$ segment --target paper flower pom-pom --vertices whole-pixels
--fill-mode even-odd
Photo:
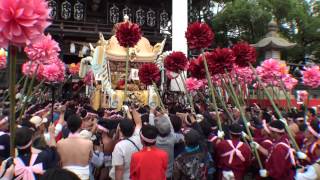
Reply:
[[[38,64],[31,61],[29,61],[25,62],[22,66],[22,72],[25,76],[32,77],[36,72],[37,79],[41,79],[41,76],[43,68],[41,64]],[[37,68],[38,66],[38,70]]]
[[[275,59],[268,59],[264,61],[263,61],[260,67],[259,65],[256,69],[258,75],[262,81],[264,83],[268,85],[281,87],[281,81],[287,80],[289,79],[285,79],[288,75],[288,68],[285,63]]]
[[[44,35],[40,36],[38,41],[29,45],[30,46],[25,47],[24,51],[25,51],[28,57],[31,61],[35,61],[38,63],[49,64],[52,62],[49,62],[57,57],[58,57],[60,50],[59,44],[53,39],[52,38],[50,34],[46,35],[47,36]]]
[[[191,49],[198,49],[198,50],[209,47],[211,44],[214,38],[214,33],[211,29],[206,23],[194,22],[188,26],[185,36],[187,40],[188,46]]]
[[[184,53],[179,51],[177,52],[173,52],[167,56],[166,57],[164,60],[164,65],[165,69],[176,73],[180,73],[182,71],[186,70],[188,67],[188,60]]]
[[[65,68],[64,63],[59,59],[55,59],[52,64],[47,65],[43,65],[43,68],[42,75],[45,80],[51,82],[62,82],[64,80],[64,76]]]
[[[294,78],[293,78],[291,74],[285,74],[287,75],[283,76],[282,81],[284,85],[284,88],[288,90],[292,90],[298,83],[298,80]]]
[[[255,48],[250,46],[249,44],[245,42],[246,43],[240,42],[242,43],[238,43],[233,46],[232,49],[236,58],[235,62],[238,66],[243,67],[248,66],[250,62],[252,64],[256,62],[256,52]]]
[[[211,73],[211,75],[218,74],[224,74],[225,72],[225,70],[230,71],[231,71],[234,65],[235,59],[235,57],[231,49],[227,48],[217,48],[211,52],[206,54],[207,61],[209,69],[209,70]]]
[[[200,80],[206,78],[206,73],[203,59],[202,59],[200,55],[197,59],[195,59],[191,60],[188,70],[189,73],[190,71],[191,77],[193,77]]]
[[[143,84],[148,85],[152,85],[153,83],[157,83],[160,79],[160,71],[157,65],[152,63],[148,63],[143,65],[142,65],[139,70],[138,77],[139,75],[139,79]]]
[[[253,82],[254,78],[254,74],[251,68],[249,67],[243,67],[235,66],[233,70],[233,71],[236,76],[237,80],[241,85],[250,84]],[[234,78],[233,76],[232,78]]]
[[[4,49],[0,48],[0,70],[6,68],[7,60],[7,53]]]
[[[180,75],[174,72],[170,71],[167,70],[166,73],[167,78],[171,80],[174,79],[175,79]]]
[[[35,41],[39,35],[41,35],[44,31],[50,24],[48,20],[49,18],[50,9],[48,8],[48,4],[46,0],[0,0],[0,30],[1,28],[0,37],[0,47],[8,47],[9,42],[14,45],[19,46],[24,46],[29,44]]]
[[[134,47],[138,42],[141,38],[141,31],[139,25],[129,22],[125,22],[120,24],[119,24],[116,30],[116,37],[120,45],[126,48],[129,47]]]
[[[306,68],[305,72],[304,70],[303,73],[303,81],[304,85],[308,86],[312,88],[316,88],[320,86],[320,71],[319,66],[312,66],[314,67]]]
[[[187,90],[191,92],[199,90],[200,88],[204,86],[204,84],[202,80],[198,80],[194,78],[187,78],[185,81],[186,86]]]

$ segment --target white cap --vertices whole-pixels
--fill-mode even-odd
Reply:
[[[37,129],[41,124],[49,122],[48,121],[48,119],[46,118],[42,118],[38,116],[35,116],[31,118],[30,121],[32,123],[36,126]]]

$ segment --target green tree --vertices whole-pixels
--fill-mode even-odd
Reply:
[[[320,63],[320,10],[319,12],[320,3],[302,0],[226,0],[228,1],[220,0],[205,0],[201,1],[197,1],[197,8],[192,10],[199,13],[190,13],[194,21],[195,20],[204,20],[212,26],[216,34],[216,41],[215,46],[227,46],[236,41],[243,40],[247,41],[250,43],[255,43],[262,38],[267,32],[267,25],[273,17],[275,19],[279,26],[280,35],[292,42],[297,43],[297,46],[285,52],[285,58],[291,62],[298,62],[304,59],[307,54],[315,54]]]

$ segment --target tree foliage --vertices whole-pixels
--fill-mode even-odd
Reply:
[[[273,17],[275,19],[279,26],[280,35],[292,42],[297,43],[297,46],[284,52],[284,58],[292,62],[299,62],[303,60],[306,55],[314,54],[320,63],[320,3],[315,1],[295,0],[205,0],[197,1],[193,0],[198,5],[194,6],[191,4],[192,9],[190,13],[191,17],[191,21],[198,20],[205,21],[210,24],[216,33],[216,46],[228,46],[236,41],[243,40],[247,41],[251,43],[255,43],[265,36],[267,32],[267,25]]]

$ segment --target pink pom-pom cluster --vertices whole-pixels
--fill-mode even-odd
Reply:
[[[243,67],[235,66],[233,70],[234,73],[231,73],[235,75],[238,81],[241,85],[247,84],[251,84],[253,82],[254,78],[254,74],[251,68],[249,67]]]
[[[41,74],[41,75],[46,81],[53,82],[62,82],[64,80],[65,64],[59,59],[55,59],[53,62],[53,63],[47,65],[43,65],[43,70]]]
[[[29,61],[25,62],[22,66],[22,73],[26,76],[32,77],[36,72],[36,75],[37,79],[42,79],[41,75],[42,77],[43,66],[38,64],[31,61]]]
[[[203,81],[201,80],[199,80],[195,78],[188,78],[185,80],[185,84],[188,91],[193,92],[198,90],[205,85]]]
[[[49,64],[57,58],[59,54],[60,50],[59,44],[53,39],[52,38],[50,34],[46,35],[43,35],[39,36],[39,40],[37,42],[33,43],[26,47],[25,48],[24,50],[28,57],[31,61],[35,61],[37,63],[45,64]]]
[[[0,0],[0,30],[1,28],[0,37],[0,47],[8,47],[9,43],[16,46],[24,46],[37,41],[37,37],[43,33],[45,29],[50,25],[49,19],[50,9],[48,8],[48,4],[46,0]]]
[[[256,68],[258,76],[260,77],[263,83],[263,84],[267,85],[274,86],[282,87],[282,81],[284,84],[285,88],[289,90],[293,88],[297,84],[297,80],[292,77],[288,72],[288,68],[285,63],[275,59],[267,59],[260,66]]]
[[[23,73],[27,76],[32,76],[35,72],[38,79],[44,80],[50,82],[61,82],[64,80],[65,68],[65,64],[58,58],[60,50],[59,44],[53,39],[50,34],[44,35],[39,36],[38,41],[31,44],[27,46],[24,50],[30,60],[31,61],[24,64],[30,64],[32,61],[32,66],[30,70],[27,69],[31,66],[26,65],[22,67]],[[35,67],[39,66],[36,73],[36,69]]]
[[[285,74],[287,75],[283,76],[282,80],[283,82],[284,88],[288,90],[292,90],[298,83],[298,80],[294,78],[293,78],[291,74]]]
[[[305,72],[304,70],[303,73],[303,81],[304,85],[308,86],[312,88],[316,88],[320,86],[320,71],[319,66],[312,66],[314,67],[306,68]]]

